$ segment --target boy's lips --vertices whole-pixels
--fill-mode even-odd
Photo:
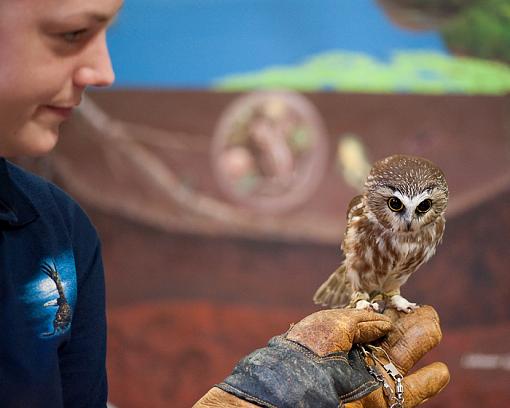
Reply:
[[[68,106],[45,105],[44,105],[43,107],[44,109],[53,113],[65,119],[69,118],[71,115],[73,111],[75,106],[74,105]]]

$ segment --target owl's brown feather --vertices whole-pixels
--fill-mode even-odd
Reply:
[[[364,194],[353,199],[349,205],[347,226],[342,246],[345,258],[341,265],[316,292],[313,300],[319,304],[331,307],[343,307],[361,300],[368,301],[375,296],[380,294],[388,296],[398,309],[407,310],[416,306],[400,296],[400,287],[406,282],[410,275],[432,256],[443,235],[445,223],[444,214],[448,197],[448,190],[443,173],[432,163],[425,159],[409,156],[397,155],[375,163],[366,182]],[[400,211],[392,210],[388,200],[392,198],[397,198],[403,207]]]
[[[350,291],[346,284],[345,264],[341,264],[319,288],[316,292],[313,299],[316,304],[334,307],[331,305],[340,306],[346,306],[350,301],[351,292]]]
[[[363,196],[361,195],[356,195],[350,202],[348,206],[348,208],[346,216],[348,221],[354,216],[358,216],[362,215],[363,211]]]

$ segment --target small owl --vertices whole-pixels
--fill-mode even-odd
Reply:
[[[410,312],[418,307],[400,295],[400,287],[406,282],[410,275],[432,256],[441,240],[445,226],[444,215],[448,200],[448,187],[442,171],[430,161],[423,158],[403,155],[394,155],[375,163],[366,181],[363,194],[352,199],[347,216],[347,225],[342,247],[345,257],[343,263],[321,286],[314,295],[314,302],[329,307],[350,307],[379,310],[378,299],[388,303],[393,307],[401,311]]]

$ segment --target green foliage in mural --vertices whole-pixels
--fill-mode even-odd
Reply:
[[[480,0],[471,7],[465,9],[456,17],[443,26],[440,30],[449,49],[456,54],[475,56],[481,58],[494,59],[510,63],[510,0]]]
[[[449,49],[455,54],[499,60],[510,64],[510,0],[376,0],[393,20],[405,26],[414,21],[419,22],[423,20],[431,24],[420,27],[419,23],[414,29],[434,29],[439,31]]]
[[[397,52],[389,62],[383,62],[364,54],[348,52],[331,52],[315,56],[296,66],[271,67],[257,72],[229,76],[218,81],[216,85],[217,89],[241,91],[247,90],[284,88],[305,91],[332,90],[348,92],[393,93],[414,93],[435,94],[448,93],[471,94],[504,94],[510,92],[510,67],[501,63],[472,58],[453,57],[431,52]]]

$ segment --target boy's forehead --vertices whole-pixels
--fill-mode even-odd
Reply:
[[[66,18],[70,16],[81,15],[94,15],[103,16],[108,19],[115,15],[123,4],[123,0],[89,0],[85,1],[81,0],[0,0],[0,9],[2,2],[7,11],[10,9],[22,9],[27,18],[31,15],[48,18]]]

